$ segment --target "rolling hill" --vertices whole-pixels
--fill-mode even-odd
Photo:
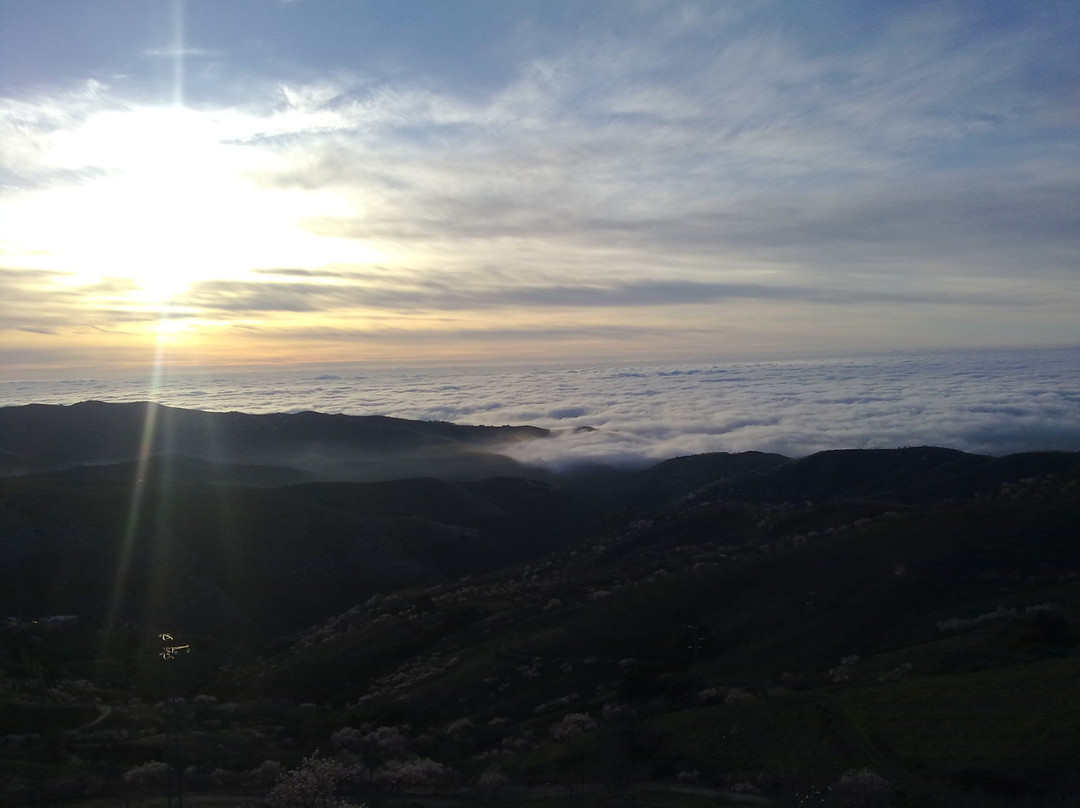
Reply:
[[[694,806],[723,804],[952,806],[1075,805],[1080,734],[1080,454],[1052,452],[990,457],[931,447],[824,452],[799,459],[755,452],[677,457],[636,472],[596,469],[561,478],[537,472],[471,478],[429,461],[427,474],[380,480],[324,479],[329,467],[348,468],[352,457],[400,453],[413,459],[452,455],[485,469],[502,440],[543,440],[543,433],[308,415],[299,419],[157,411],[161,454],[131,455],[146,405],[97,405],[0,413],[0,450],[11,473],[0,479],[0,698],[0,779],[10,804],[132,797],[122,773],[167,758],[182,770],[186,788],[223,796],[265,795],[279,769],[300,766],[317,748],[332,767],[340,798],[377,802]],[[160,659],[162,631],[194,649],[169,663]],[[295,462],[321,450],[335,455],[333,463]],[[39,445],[70,434],[67,447]]]

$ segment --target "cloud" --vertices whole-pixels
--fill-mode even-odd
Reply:
[[[204,59],[219,58],[223,55],[223,51],[217,51],[203,48],[193,47],[169,47],[167,48],[150,48],[143,51],[142,55],[150,58],[161,59],[185,59],[189,58]]]
[[[706,51],[681,25],[668,25],[663,32],[594,38],[588,29],[553,52],[523,64],[514,81],[482,102],[414,87],[350,90],[344,82],[318,110],[310,133],[300,126],[279,134],[283,172],[262,177],[269,185],[344,188],[379,197],[359,215],[309,220],[312,231],[339,237],[411,242],[418,251],[457,248],[450,261],[490,260],[495,249],[512,261],[543,238],[553,266],[587,250],[622,273],[654,274],[662,261],[667,274],[752,274],[752,262],[796,272],[811,270],[835,287],[845,283],[853,266],[872,283],[899,272],[913,284],[951,262],[964,276],[1009,275],[1020,260],[1036,271],[1060,274],[1078,245],[1075,197],[1080,181],[1052,111],[1065,100],[1054,87],[1038,90],[1042,101],[1033,106],[1025,76],[1037,61],[1047,31],[1004,30],[974,37],[963,16],[923,19],[917,15],[901,20],[859,49],[814,55],[793,38],[746,28],[734,36],[724,27],[723,46]]]
[[[510,452],[519,460],[563,467],[588,460],[633,466],[673,456],[711,451],[773,451],[795,457],[830,448],[883,448],[914,445],[941,445],[979,453],[1000,454],[1037,449],[1080,450],[1080,398],[1077,394],[1076,349],[1056,351],[973,354],[941,354],[890,359],[792,363],[762,363],[700,368],[692,375],[664,375],[659,367],[621,374],[597,371],[575,378],[554,371],[530,384],[534,422],[560,430],[565,419],[542,415],[544,397],[539,385],[561,382],[573,390],[583,414],[571,420],[574,425],[600,425],[598,430],[585,432],[562,428],[553,440],[517,445]],[[503,400],[529,396],[523,390],[493,392]],[[506,408],[483,415],[485,424],[511,414]],[[472,412],[460,415],[467,422]]]
[[[972,291],[960,292],[931,288],[912,293],[887,289],[828,288],[736,283],[713,283],[677,280],[578,285],[487,285],[484,273],[419,278],[403,284],[394,278],[362,273],[331,273],[282,270],[281,275],[337,280],[346,277],[353,283],[213,281],[199,282],[177,300],[179,306],[207,312],[251,313],[256,312],[311,312],[358,308],[394,311],[478,311],[509,308],[542,309],[614,307],[627,308],[695,304],[746,299],[844,305],[875,303],[919,303],[927,306],[960,303],[1007,306],[1023,305],[1027,301],[1012,294]]]
[[[0,286],[5,290],[0,305],[0,321],[5,329],[55,334],[70,327],[74,318],[82,325],[106,327],[125,322],[144,322],[154,319],[155,315],[142,311],[129,311],[123,304],[133,287],[132,280],[125,278],[103,278],[90,282],[73,277],[70,273],[49,270],[0,267]]]
[[[20,388],[18,401],[134,400],[154,398],[168,404],[220,411],[276,412],[307,409],[478,424],[531,424],[555,430],[551,439],[517,444],[505,450],[518,460],[561,469],[589,461],[635,468],[674,456],[716,451],[772,451],[794,457],[833,448],[882,448],[933,445],[995,455],[1034,450],[1080,450],[1080,348],[988,352],[943,352],[918,355],[803,362],[743,362],[648,366],[416,369],[376,369],[338,363],[329,374],[321,369],[173,374],[140,385],[129,377],[98,379],[91,396],[85,383],[59,389],[52,383]],[[16,401],[12,388],[4,386],[8,401]]]
[[[182,264],[208,267],[175,302],[182,314],[293,334],[328,316],[321,334],[350,334],[339,321],[402,314],[429,339],[439,321],[460,333],[485,331],[458,325],[470,312],[484,315],[491,333],[509,333],[516,318],[521,339],[611,328],[619,321],[639,336],[685,328],[684,345],[704,351],[699,335],[722,323],[749,345],[772,339],[775,349],[862,344],[992,344],[1019,334],[1024,342],[1058,342],[1070,332],[1067,310],[1080,304],[1075,272],[1080,243],[1073,39],[1079,26],[1065,5],[1048,5],[1038,16],[1019,9],[1004,23],[976,10],[894,7],[858,10],[842,22],[830,8],[778,13],[768,4],[597,5],[556,22],[540,13],[514,25],[493,80],[463,83],[402,60],[392,70],[361,55],[334,68],[258,74],[209,40],[155,51],[155,56],[214,57],[215,81],[196,81],[186,109],[147,104],[143,85],[119,77],[0,101],[0,168],[17,186],[5,190],[7,210],[55,210],[62,191],[81,191],[69,208],[102,230],[95,269],[101,277],[128,227],[139,227],[140,194],[162,186],[155,171],[175,163],[184,168],[165,178],[183,192],[169,197],[185,247]],[[135,291],[78,289],[55,276],[19,290],[23,314],[49,300],[57,318],[98,323],[100,312],[137,309]],[[157,236],[138,243],[128,263],[140,263]],[[108,205],[87,206],[96,189],[111,192]],[[25,255],[39,255],[43,244],[26,244]]]
[[[529,324],[505,325],[473,322],[467,319],[416,323],[388,319],[344,326],[327,325],[282,327],[238,326],[267,339],[296,344],[389,344],[426,349],[467,346],[475,348],[482,344],[495,347],[533,346],[535,355],[543,361],[550,361],[550,352],[560,344],[582,344],[593,340],[617,343],[661,341],[686,334],[686,330],[644,325],[619,324],[615,325],[562,323],[548,327]],[[422,366],[425,356],[429,362],[439,355],[435,353],[416,354],[416,362]]]

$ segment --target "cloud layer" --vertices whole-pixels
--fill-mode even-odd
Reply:
[[[356,358],[358,345],[375,356],[417,359],[436,341],[458,356],[534,357],[543,334],[551,356],[672,356],[789,354],[813,351],[1072,342],[1080,299],[1080,109],[1075,51],[1080,25],[1069,3],[1018,4],[1007,10],[898,4],[842,13],[830,4],[803,11],[750,2],[717,6],[708,3],[522,6],[518,17],[493,8],[484,21],[436,17],[406,25],[384,9],[361,21],[324,19],[294,3],[255,16],[250,38],[225,39],[240,17],[191,5],[186,33],[134,45],[124,71],[31,88],[7,78],[0,104],[0,240],[6,261],[2,325],[25,350],[47,351],[41,333],[63,340],[149,333],[166,307],[182,362],[198,362],[198,344],[236,345],[232,361],[280,356],[286,345],[316,347],[328,358]],[[333,26],[392,43],[346,52],[329,43],[319,56],[284,35],[285,23],[326,38]],[[472,58],[449,43],[454,25],[467,26]],[[266,57],[271,44],[290,56],[276,70]]]
[[[937,445],[993,455],[1032,450],[1080,450],[1080,351],[1075,349],[933,354],[884,358],[823,361],[735,363],[725,365],[562,368],[518,370],[453,370],[375,371],[348,366],[314,370],[166,376],[156,380],[132,378],[0,383],[0,404],[151,399],[175,406],[220,411],[277,412],[309,409],[477,424],[531,424],[556,430],[553,439],[522,444],[510,449],[516,459],[563,469],[587,461],[632,467],[675,456],[705,452],[758,450],[800,456],[824,449]]]

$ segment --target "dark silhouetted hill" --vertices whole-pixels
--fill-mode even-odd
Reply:
[[[978,492],[990,492],[1005,484],[1025,478],[1075,472],[1080,465],[1080,455],[1074,452],[1032,452],[999,457],[985,456],[931,446],[898,449],[828,450],[795,460],[780,455],[751,452],[736,454],[719,453],[676,458],[633,474],[610,474],[603,478],[602,489],[614,502],[654,507],[688,497],[696,500],[769,503],[794,503],[868,499],[890,502],[930,502],[951,497],[969,497]]]
[[[90,401],[68,406],[36,405],[0,408],[0,474],[17,474],[93,464],[121,463],[149,455],[188,457],[229,465],[287,466],[322,479],[368,480],[431,476],[459,479],[478,479],[491,476],[536,474],[491,449],[509,443],[546,437],[548,431],[531,427],[462,426],[443,422],[421,422],[377,416],[331,415],[313,412],[258,415],[233,412],[217,413],[186,410],[145,403],[116,404]]]

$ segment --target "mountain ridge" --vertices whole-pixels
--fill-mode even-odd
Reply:
[[[177,455],[225,464],[290,466],[323,479],[385,480],[398,476],[416,476],[417,469],[432,468],[449,477],[475,479],[486,476],[538,473],[493,450],[500,446],[549,436],[549,431],[534,427],[460,425],[437,421],[413,421],[383,416],[357,416],[311,412],[266,414],[222,413],[175,408],[149,402],[109,403],[90,401],[71,405],[28,405],[0,408],[0,474],[9,475],[84,465],[132,461],[148,455]]]

